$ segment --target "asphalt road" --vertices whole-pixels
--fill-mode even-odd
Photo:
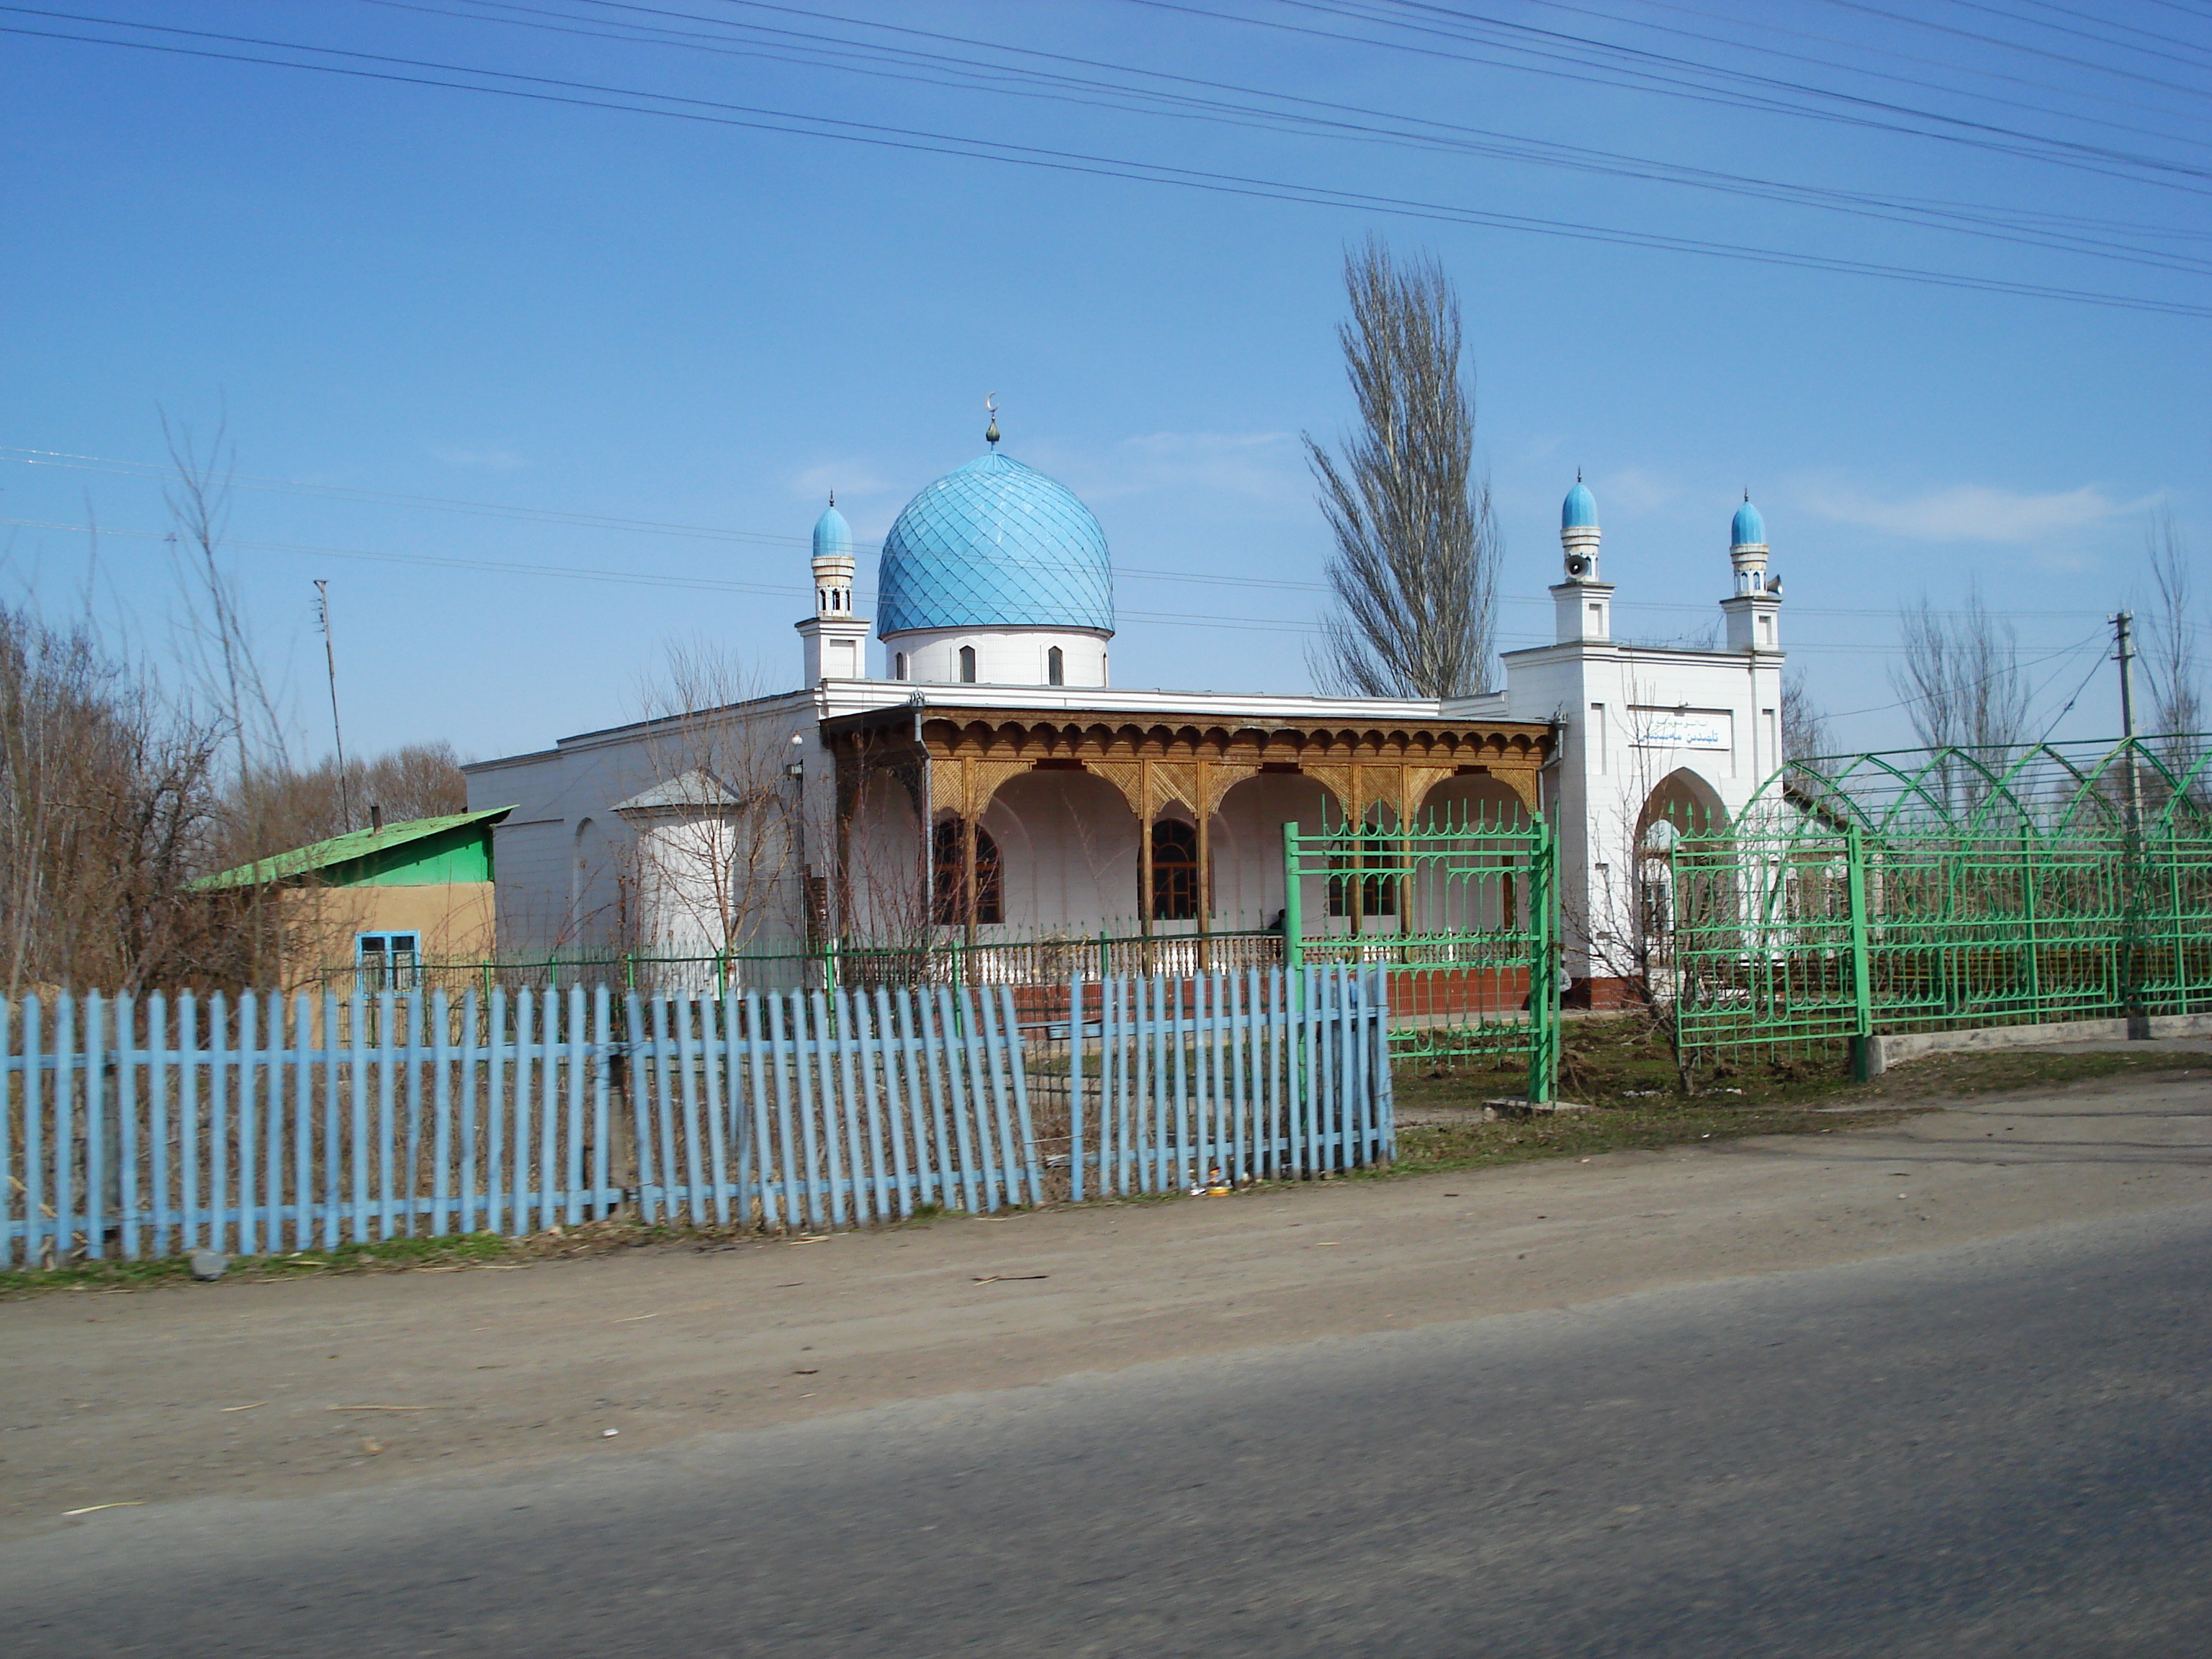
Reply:
[[[0,1561],[0,1645],[15,1659],[115,1655],[937,1655],[959,1652],[1141,1655],[2202,1655],[2212,1650],[2212,1376],[2206,1348],[2212,1206],[2197,1205],[1860,1264],[1710,1283],[1528,1313],[1171,1363],[689,1441],[678,1452],[526,1474],[252,1504],[211,1499],[108,1515],[12,1547]]]

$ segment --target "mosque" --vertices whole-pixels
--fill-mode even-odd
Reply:
[[[1644,647],[1614,640],[1595,501],[1579,478],[1564,501],[1553,643],[1504,653],[1503,688],[1442,701],[1120,689],[1111,680],[1115,621],[1109,546],[1097,519],[1068,489],[1001,452],[994,418],[984,454],[923,488],[899,514],[879,552],[875,622],[854,614],[853,535],[833,501],[813,530],[814,614],[797,623],[803,669],[799,689],[562,738],[550,749],[470,766],[471,806],[513,806],[495,832],[496,908],[503,957],[802,952],[823,943],[1248,936],[1279,925],[1284,908],[1283,825],[1394,827],[1547,815],[1557,830],[1566,972],[1586,986],[1617,972],[1616,940],[1653,902],[1666,823],[1686,812],[1725,824],[1780,763],[1780,601],[1759,512],[1746,499],[1732,523],[1720,647]],[[1332,917],[1307,903],[1307,932],[1403,926],[1389,914]]]

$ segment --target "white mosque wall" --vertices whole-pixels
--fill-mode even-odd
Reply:
[[[712,954],[708,927],[696,919],[719,915],[733,878],[717,864],[708,833],[695,824],[680,828],[665,815],[619,812],[617,806],[702,763],[737,794],[784,827],[774,836],[744,825],[727,829],[724,865],[744,852],[746,890],[757,893],[755,937],[775,942],[796,937],[802,929],[801,866],[825,860],[833,787],[829,752],[819,744],[817,698],[804,691],[741,704],[718,725],[653,720],[564,738],[554,749],[467,766],[471,809],[512,805],[515,809],[494,831],[494,869],[499,947],[502,957],[570,957],[629,951],[664,954]]]
[[[1765,778],[1778,766],[1782,654],[1775,651],[1694,651],[1637,647],[1609,641],[1577,641],[1506,653],[1509,703],[1515,719],[1557,720],[1562,738],[1545,800],[1559,835],[1561,903],[1571,974],[1577,980],[1610,975],[1635,949],[1646,881],[1664,877],[1638,846],[1658,804],[1697,805],[1701,815],[1731,823]]]
[[[1024,629],[974,628],[905,631],[884,636],[885,678],[910,683],[1051,686],[1050,652],[1060,650],[1064,687],[1103,688],[1108,684],[1109,635],[1093,630],[1056,629]],[[971,648],[976,655],[974,681],[963,681],[961,652]],[[902,656],[906,672],[898,672]]]

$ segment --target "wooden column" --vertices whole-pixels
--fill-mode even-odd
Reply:
[[[976,941],[978,900],[977,866],[977,814],[975,804],[975,769],[973,761],[963,757],[961,763],[960,823],[963,891],[963,915],[966,941],[972,945]]]
[[[1201,972],[1210,969],[1209,947],[1202,941],[1210,932],[1211,895],[1210,823],[1212,793],[1212,767],[1202,755],[1195,759],[1194,771],[1195,778],[1197,931],[1202,939],[1199,948],[1199,965]]]
[[[1152,830],[1155,811],[1152,763],[1149,758],[1139,760],[1139,914],[1141,935],[1149,938],[1152,933],[1153,849]]]

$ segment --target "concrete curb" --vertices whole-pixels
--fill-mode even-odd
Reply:
[[[2071,1042],[2150,1040],[2177,1037],[2212,1037],[2212,1014],[2112,1018],[1990,1027],[1874,1037],[1869,1044],[1871,1064],[1867,1075],[1878,1075],[1892,1065],[1938,1053],[2016,1048]]]

